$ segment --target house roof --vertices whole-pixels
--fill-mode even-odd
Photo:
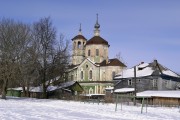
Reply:
[[[82,92],[83,90],[83,89],[80,84],[76,81],[71,81],[67,82],[59,84],[59,88],[63,89],[61,88],[65,89],[63,88],[67,89],[67,88],[72,91]]]
[[[120,88],[122,89],[117,89],[113,92],[118,93],[126,93],[135,91],[135,89],[133,88]]]
[[[79,35],[75,36],[73,39],[72,37],[72,41],[76,39],[81,39],[88,40],[82,35]]]
[[[145,91],[137,93],[137,96],[140,97],[158,97],[173,98],[180,98],[180,91]]]
[[[83,91],[83,89],[79,84],[77,81],[71,81],[63,83],[62,83],[56,86],[52,86],[52,85],[47,87],[47,92],[52,91],[59,89],[64,89],[69,90],[67,89],[71,90],[76,91],[80,92],[78,91]],[[36,87],[30,87],[29,90],[30,92],[34,92],[38,93],[43,92],[43,90],[42,86],[38,86]],[[11,90],[22,91],[22,87],[17,87],[19,88],[10,88],[7,90]],[[25,89],[27,90],[27,86]]]
[[[87,41],[86,45],[99,44],[108,45],[108,48],[110,46],[107,41],[102,38],[103,37],[97,36],[92,37],[91,39]]]
[[[180,76],[174,72],[158,63],[156,59],[155,61],[154,61],[150,63],[142,63],[138,65],[136,65],[136,77],[145,77],[154,75],[158,75],[169,76],[180,79]],[[134,67],[129,69],[124,70],[115,77],[114,79],[129,78],[134,78]]]
[[[103,61],[98,65],[103,66],[117,66],[128,67],[126,65],[119,60],[115,58],[116,59],[109,59],[109,61],[107,63],[106,60]]]

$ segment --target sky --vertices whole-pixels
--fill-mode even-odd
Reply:
[[[0,18],[4,17],[9,18],[26,23],[31,24],[38,21],[41,17],[42,18],[50,16],[54,26],[56,27],[58,33],[64,35],[66,39],[71,41],[72,38],[78,34],[80,22],[82,26],[82,33],[88,40],[94,36],[94,27],[96,20],[96,14],[99,13],[100,35],[101,37],[108,41],[110,45],[109,50],[109,58],[114,58],[116,54],[120,53],[123,60],[129,68],[142,62],[151,62],[155,59],[157,59],[159,63],[176,72],[180,74],[180,5],[180,0],[112,0],[46,0],[0,0]]]

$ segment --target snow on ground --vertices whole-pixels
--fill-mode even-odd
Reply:
[[[139,106],[131,106],[123,105],[122,110],[120,110],[120,105],[118,105],[118,109],[115,113],[115,104],[104,104],[100,103],[99,105],[96,103],[86,103],[77,101],[77,102],[73,101],[51,100],[40,99],[26,98],[9,98],[8,100],[4,100],[0,99],[0,119],[3,120],[163,120],[179,120],[180,118],[180,113],[178,108],[156,107],[148,107],[148,112],[143,112],[141,115],[141,107]]]

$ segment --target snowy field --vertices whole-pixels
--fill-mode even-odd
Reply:
[[[78,102],[71,101],[53,100],[36,99],[26,98],[9,98],[8,100],[4,100],[0,99],[0,120],[180,120],[180,113],[178,108],[156,107],[148,107],[148,111],[147,113],[145,112],[141,114],[141,107],[123,105],[123,109],[121,111],[120,109],[120,105],[118,105],[118,109],[115,113],[115,104],[98,104]]]

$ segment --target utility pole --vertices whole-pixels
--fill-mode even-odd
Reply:
[[[135,95],[134,101],[134,105],[136,105],[136,95],[137,91],[136,86],[137,88],[136,83],[136,66],[134,66],[134,97]]]

